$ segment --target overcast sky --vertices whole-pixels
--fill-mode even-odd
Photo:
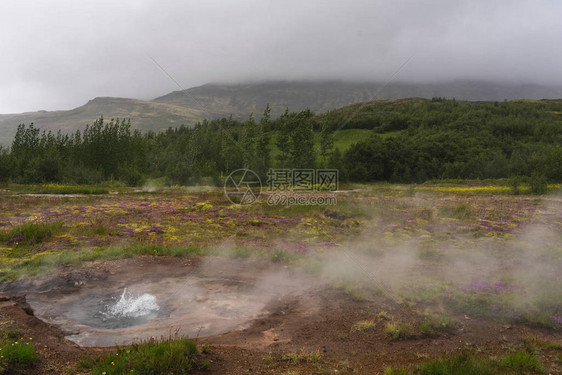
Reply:
[[[242,82],[250,80],[346,79],[376,81],[417,81],[430,82],[454,79],[476,79],[562,85],[562,1],[445,0],[441,1],[361,0],[322,0],[154,1],[146,0],[76,1],[66,0],[50,1],[0,0],[0,113],[74,108],[97,96],[115,96],[150,99],[178,89],[152,59],[156,61],[185,89],[210,82]]]

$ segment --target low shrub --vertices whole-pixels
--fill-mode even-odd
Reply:
[[[439,316],[422,321],[419,325],[419,330],[422,337],[435,337],[447,333],[453,333],[456,331],[457,323],[453,320],[444,316]]]
[[[372,331],[377,323],[373,320],[366,320],[364,321],[360,321],[356,323],[352,326],[352,331],[361,332],[365,332]]]
[[[116,353],[105,356],[97,357],[86,357],[80,360],[79,365],[82,369],[88,370],[92,374],[98,375],[127,374],[189,374],[198,369],[203,369],[208,367],[208,362],[200,360],[200,351],[195,342],[190,340],[181,338],[182,339],[170,339],[158,342],[154,339],[144,343],[136,344],[126,347],[118,347]]]
[[[399,324],[392,321],[387,323],[385,330],[386,335],[393,340],[406,340],[415,337],[415,333],[413,331],[412,327],[409,323],[405,323]]]
[[[20,340],[6,343],[0,346],[0,374],[13,374],[22,372],[24,370],[34,366],[37,362],[38,356],[31,341]]]

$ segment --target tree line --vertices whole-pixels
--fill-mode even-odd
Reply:
[[[396,101],[384,104],[375,103],[350,122],[349,126],[369,128],[375,132],[370,138],[357,144],[345,153],[349,179],[356,181],[421,182],[434,179],[474,179],[524,177],[540,178],[550,181],[562,181],[562,101],[516,101],[499,103],[481,102],[462,102],[440,98],[429,100]],[[328,114],[326,118],[336,124],[334,117]],[[397,135],[388,138],[389,133]]]
[[[334,168],[340,170],[340,177],[345,180],[363,182],[375,181],[418,182],[434,179],[476,179],[530,176],[551,181],[562,181],[562,101],[467,102],[435,98],[431,100],[417,99],[386,101],[357,104],[316,116],[309,109],[295,113],[287,110],[279,118],[271,119],[268,105],[258,120],[252,114],[244,121],[225,118],[202,122],[192,127],[182,126],[157,133],[132,130],[130,120],[101,118],[70,135],[60,132],[42,131],[33,125],[19,125],[11,147],[0,149],[0,181],[23,183],[57,182],[62,183],[97,184],[110,180],[117,180],[129,185],[137,185],[149,178],[162,178],[169,184],[193,184],[212,181],[219,184],[226,174],[240,168],[250,168],[264,178],[269,168]],[[343,124],[346,129],[368,129],[371,134],[345,150],[337,142],[338,130]]]

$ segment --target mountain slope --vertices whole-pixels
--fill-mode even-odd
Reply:
[[[152,100],[155,102],[202,109],[212,118],[227,116],[231,114],[238,119],[245,118],[251,112],[259,116],[269,102],[273,116],[279,116],[287,106],[292,112],[309,108],[316,113],[321,113],[354,103],[382,99],[395,99],[413,97],[428,98],[439,97],[454,98],[459,100],[498,101],[518,99],[562,98],[562,88],[533,85],[516,85],[471,81],[457,81],[444,83],[426,84],[396,83],[386,84],[378,83],[333,82],[275,82],[229,85],[210,84],[181,91],[176,91]]]
[[[459,81],[429,84],[397,83],[385,84],[332,81],[323,82],[272,82],[224,85],[210,84],[181,91],[176,91],[149,101],[121,98],[96,98],[81,107],[66,111],[41,111],[18,114],[0,115],[0,144],[10,144],[19,123],[33,123],[41,128],[71,132],[84,127],[102,115],[106,118],[130,118],[133,127],[143,130],[157,131],[183,124],[192,125],[205,118],[214,119],[232,115],[236,119],[245,119],[252,111],[258,118],[269,102],[273,117],[279,116],[288,107],[290,111],[299,111],[309,107],[314,113],[321,113],[339,108],[353,103],[371,101],[377,99],[393,99],[413,97],[426,98],[438,97],[455,98],[461,100],[497,101],[523,99],[562,98],[562,88],[533,85],[500,84],[487,82],[467,81]]]
[[[102,116],[107,119],[114,118],[130,118],[132,126],[137,129],[158,131],[184,124],[194,124],[205,116],[199,110],[162,103],[149,102],[133,99],[104,97],[91,100],[86,104],[68,111],[54,111],[50,112],[44,111],[5,115],[0,115],[0,144],[10,144],[16,131],[18,124],[23,123],[28,124],[32,122],[40,128],[54,131],[73,132],[78,129],[82,129],[87,125]]]

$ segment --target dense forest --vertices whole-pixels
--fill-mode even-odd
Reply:
[[[276,119],[270,118],[269,105],[258,120],[251,114],[246,121],[237,121],[230,118],[202,122],[193,127],[182,126],[159,133],[133,131],[129,120],[101,118],[73,134],[45,132],[30,124],[20,124],[10,148],[0,148],[0,181],[22,183],[58,182],[64,183],[96,184],[111,180],[137,186],[147,179],[161,178],[169,184],[192,184],[211,181],[219,184],[224,176],[237,168],[249,168],[264,176],[268,168],[337,168],[344,180],[363,182],[376,181],[407,182],[421,182],[433,179],[477,179],[525,176],[548,181],[562,181],[562,100],[494,102],[469,102],[435,98],[431,100],[409,99],[360,103],[315,116],[310,110],[286,112]],[[371,135],[344,149],[339,146],[334,137],[341,128],[367,130]]]

